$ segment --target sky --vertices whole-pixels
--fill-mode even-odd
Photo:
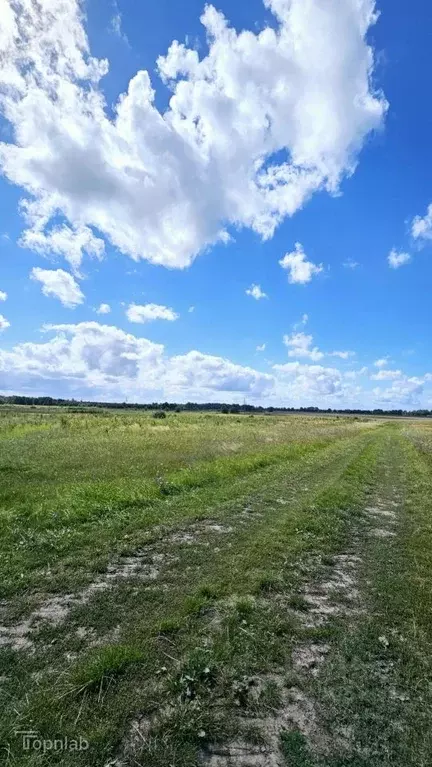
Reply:
[[[432,107],[430,93],[432,9],[426,0],[352,0],[221,0],[212,6],[196,0],[160,0],[154,3],[125,0],[0,0],[0,343],[0,393],[110,401],[243,402],[268,406],[339,408],[432,408],[431,310],[432,258]]]

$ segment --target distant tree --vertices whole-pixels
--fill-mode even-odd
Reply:
[[[153,413],[153,418],[158,419],[164,419],[168,416],[166,416],[166,412],[162,410],[158,410]]]
[[[19,395],[0,395],[0,407],[13,405],[28,406],[52,406],[69,408],[72,413],[102,413],[110,409],[143,410],[162,412],[157,418],[162,418],[166,416],[164,411],[179,412],[214,412],[239,414],[248,412],[272,414],[273,413],[332,413],[336,416],[338,415],[387,416],[432,418],[432,410],[421,409],[410,411],[399,409],[388,410],[378,409],[322,409],[316,406],[300,407],[269,407],[220,403],[197,403],[189,402],[185,404],[152,402],[154,403],[101,402],[55,398],[47,396],[35,397]]]

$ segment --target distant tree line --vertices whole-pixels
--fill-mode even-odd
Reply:
[[[373,409],[322,409],[315,406],[295,408],[291,407],[266,407],[247,404],[207,403],[200,403],[188,402],[184,404],[164,402],[140,403],[118,402],[95,402],[71,399],[52,398],[48,396],[34,397],[17,395],[0,396],[0,405],[56,406],[78,409],[108,409],[145,410],[172,412],[178,412],[187,411],[191,412],[204,411],[218,412],[226,414],[261,413],[309,413],[386,416],[403,416],[432,417],[432,411],[425,409],[411,410],[395,409],[387,410],[379,408]]]

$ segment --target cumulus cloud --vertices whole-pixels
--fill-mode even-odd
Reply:
[[[0,291],[0,301],[6,301],[7,299],[7,292],[4,291]]]
[[[377,373],[372,375],[370,379],[380,381],[385,380],[396,380],[402,377],[402,370],[394,370],[382,369]]]
[[[412,227],[411,232],[414,239],[426,241],[428,240],[432,240],[432,202],[428,207],[426,213],[424,217],[416,216],[412,223]]]
[[[403,375],[393,382],[392,385],[384,389],[378,387],[373,390],[373,394],[377,403],[389,407],[396,407],[400,406],[407,407],[417,407],[420,403],[420,397],[424,391],[425,384],[428,380],[428,376],[421,377],[410,377]]]
[[[357,370],[353,370],[345,371],[344,374],[345,378],[349,380],[355,380],[359,378],[368,374],[368,369],[365,365],[363,367]]]
[[[273,366],[276,381],[274,393],[271,395],[276,402],[282,402],[292,406],[317,405],[322,408],[354,408],[374,406],[375,397],[372,393],[357,382],[368,372],[366,368],[348,371],[341,371],[334,367],[304,363],[297,361],[281,365],[277,364]]]
[[[337,357],[341,359],[346,360],[354,356],[355,356],[355,352],[347,350],[348,351],[334,351],[329,353],[329,356]]]
[[[221,393],[228,399],[238,393],[259,398],[274,386],[273,376],[234,363],[224,358],[208,355],[195,351],[173,357],[166,356],[163,346],[125,332],[113,326],[103,325],[96,322],[85,322],[76,324],[62,324],[46,325],[44,331],[54,335],[44,343],[21,343],[10,352],[0,351],[0,369],[9,388],[13,388],[15,381],[43,379],[66,383],[99,393],[116,397],[133,396],[139,400],[158,396],[184,400],[194,397],[202,399],[220,397]]]
[[[224,358],[203,354],[197,351],[192,351],[184,355],[172,357],[166,371],[167,383],[171,391],[180,390],[186,391],[203,390],[210,390],[217,392],[247,393],[252,397],[259,397],[274,386],[273,376],[256,371],[251,368],[238,365]]]
[[[27,196],[23,208],[28,224],[20,242],[41,252],[65,256],[76,270],[84,252],[101,257],[104,239],[129,256],[169,267],[185,268],[210,244],[229,241],[227,227],[248,227],[264,238],[270,238],[281,221],[301,208],[313,193],[323,190],[336,194],[343,178],[354,173],[361,148],[371,133],[382,126],[387,107],[384,96],[373,88],[374,56],[366,36],[377,19],[374,0],[265,0],[264,4],[274,16],[274,24],[256,33],[247,30],[237,33],[213,6],[206,6],[201,19],[209,41],[206,55],[200,59],[197,52],[175,41],[158,61],[159,73],[172,89],[172,97],[165,113],[157,110],[149,73],[138,70],[110,114],[99,82],[108,71],[108,62],[91,57],[80,0],[21,0],[2,0],[0,108],[10,127],[10,136],[0,144],[0,167],[9,181],[24,189]],[[120,31],[118,15],[113,24]]]
[[[288,281],[293,284],[306,284],[311,281],[313,276],[323,271],[323,264],[317,265],[308,260],[301,243],[295,243],[295,250],[285,255],[278,263],[289,272]]]
[[[313,361],[320,361],[325,355],[316,347],[312,347],[313,339],[313,335],[308,335],[302,332],[289,334],[283,337],[283,342],[288,348],[288,356],[297,358],[304,357],[308,358]]]
[[[174,321],[178,319],[179,315],[173,311],[173,309],[160,305],[154,304],[138,305],[133,303],[128,306],[126,311],[126,315],[129,321],[135,323],[144,323],[156,320],[161,320]]]
[[[389,254],[387,259],[390,267],[394,269],[397,269],[404,265],[408,264],[411,260],[411,256],[407,253],[402,251],[398,251],[393,248]]]
[[[102,325],[96,322],[85,322],[76,324],[51,324],[43,326],[46,333],[54,333],[53,338],[43,343],[23,343],[13,349],[13,357],[18,371],[23,371],[44,377],[79,379],[91,386],[105,386],[109,389],[112,384],[118,384],[124,379],[136,379],[144,368],[147,377],[157,376],[157,370],[163,351],[163,347],[146,339],[138,338],[113,326]]]
[[[10,327],[10,323],[1,313],[0,315],[0,333],[9,327]]]
[[[101,303],[97,309],[96,308],[96,313],[99,314],[108,314],[111,312],[111,308],[109,304],[105,303]]]
[[[65,307],[72,308],[84,302],[84,296],[78,284],[72,275],[62,269],[52,270],[47,270],[36,267],[31,272],[31,279],[40,282],[42,286],[42,291],[45,296],[58,298]]]
[[[21,391],[52,392],[54,396],[71,396],[105,400],[123,400],[127,397],[135,401],[231,401],[245,397],[253,403],[295,406],[346,407],[371,406],[378,403],[391,407],[416,405],[425,387],[432,382],[432,374],[426,374],[422,377],[409,377],[404,374],[387,388],[370,391],[360,387],[356,379],[367,373],[366,369],[341,372],[338,368],[295,361],[273,366],[270,373],[263,373],[225,358],[193,350],[181,355],[169,356],[162,345],[126,332],[116,327],[92,321],[73,324],[53,324],[44,326],[45,339],[40,342],[21,343],[9,350],[0,350],[0,374],[2,391],[17,392]]]
[[[283,336],[283,343],[289,348],[288,356],[298,358],[307,358],[315,362],[319,361],[325,356],[337,357],[346,360],[355,355],[353,351],[334,351],[325,353],[319,350],[318,346],[312,346],[313,342],[313,336],[300,332],[295,332],[290,335]],[[301,324],[305,324],[308,318],[307,315],[303,315],[302,323],[298,323],[293,327],[297,328]]]
[[[303,364],[299,362],[293,362],[282,365],[275,365],[273,369],[276,371],[279,384],[279,390],[285,386],[286,394],[296,400],[315,402],[320,401],[322,397],[335,396],[340,396],[343,394],[344,384],[342,373],[335,368],[329,368],[318,365],[313,365]]]
[[[257,300],[263,299],[268,297],[266,293],[262,291],[261,286],[257,284],[252,284],[250,288],[246,289],[246,294],[252,297]]]
[[[387,366],[389,359],[388,357],[385,357],[378,359],[374,362],[374,366],[380,368]]]
[[[28,223],[32,223],[34,227],[24,231],[19,241],[20,245],[35,251],[43,256],[55,255],[65,257],[76,272],[81,263],[84,252],[99,259],[103,257],[105,249],[104,241],[100,238],[95,236],[87,226],[80,226],[73,229],[69,225],[57,226],[46,232],[43,231],[44,221],[39,219],[37,215],[32,216],[33,206],[28,205],[21,208],[30,212],[26,216]]]

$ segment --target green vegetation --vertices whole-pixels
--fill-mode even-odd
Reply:
[[[159,410],[171,412],[207,412],[238,413],[288,413],[288,412],[317,414],[321,413],[384,416],[432,417],[432,411],[424,409],[410,411],[399,409],[384,410],[380,408],[371,410],[353,409],[335,410],[328,408],[323,410],[316,406],[301,407],[297,409],[292,407],[284,407],[276,408],[272,406],[266,408],[245,403],[241,405],[211,402],[207,403],[189,402],[185,404],[179,404],[171,402],[155,403],[103,402],[68,400],[46,396],[37,397],[18,395],[0,395],[0,405],[4,409],[10,406],[25,406],[49,408],[63,407],[73,412],[95,412],[99,409],[134,410]]]
[[[222,767],[275,764],[296,767],[414,767],[431,764],[432,744],[431,642],[432,574],[432,427],[426,422],[389,422],[367,419],[170,412],[160,420],[151,412],[77,411],[8,408],[0,416],[1,601],[0,606],[0,746],[7,765],[104,767],[107,763],[148,767]],[[44,753],[23,748],[21,730],[34,730],[42,740],[83,738],[90,745],[85,751],[51,748]]]

